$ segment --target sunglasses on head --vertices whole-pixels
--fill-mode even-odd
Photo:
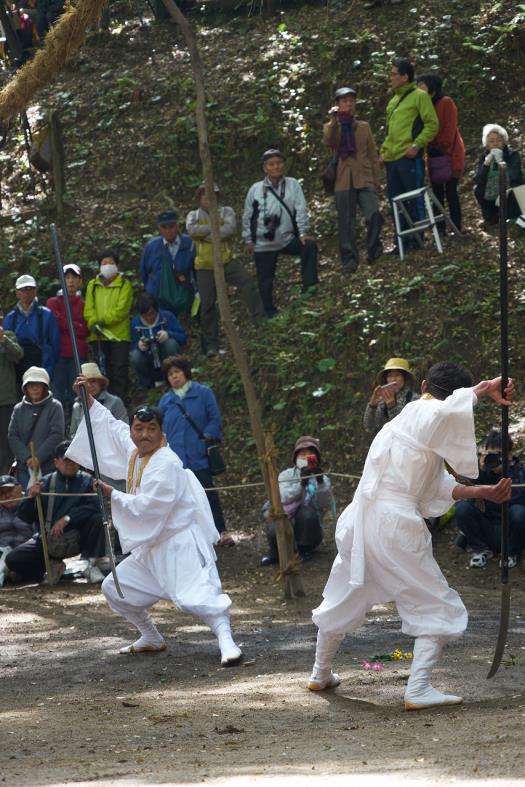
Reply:
[[[149,422],[153,420],[158,421],[157,413],[149,406],[140,406],[134,413],[134,418],[142,422]]]

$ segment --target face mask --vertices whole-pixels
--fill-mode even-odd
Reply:
[[[308,462],[306,458],[299,457],[296,461],[296,467],[300,469],[304,468],[308,466]]]
[[[118,268],[116,264],[105,264],[100,266],[100,273],[103,278],[111,278],[115,276],[118,272]]]

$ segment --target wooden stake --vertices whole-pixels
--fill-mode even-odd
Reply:
[[[274,511],[282,510],[278,496],[278,485],[275,478],[275,485],[270,484],[268,473],[270,466],[266,460],[267,452],[262,416],[261,405],[257,396],[250,371],[248,358],[240,337],[232,320],[221,254],[220,223],[217,199],[215,191],[211,153],[208,140],[206,113],[206,98],[202,65],[196,37],[192,27],[173,0],[161,0],[170,16],[181,28],[189,52],[196,93],[196,117],[199,145],[199,151],[204,177],[206,195],[209,202],[209,211],[213,252],[214,275],[219,309],[222,323],[241,377],[249,413],[252,431],[256,445],[268,499],[276,498]],[[286,538],[279,547],[280,558],[286,566],[290,566],[294,560],[293,542]],[[285,594],[298,595],[302,590],[300,577],[296,575],[292,582],[285,573]],[[277,522],[277,530],[282,529]],[[273,456],[273,440],[271,446]]]
[[[56,579],[51,567],[48,548],[47,537],[45,526],[45,519],[43,511],[42,500],[39,492],[35,499],[39,523],[40,532],[43,550],[45,567],[47,575],[47,581],[49,585],[55,584]],[[32,440],[29,445],[33,465],[33,469],[35,472],[38,466],[36,459],[36,455],[34,443]]]

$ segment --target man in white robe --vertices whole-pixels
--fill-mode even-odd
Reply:
[[[333,688],[341,682],[332,671],[332,660],[345,634],[354,631],[363,624],[367,612],[374,604],[394,601],[402,621],[402,632],[415,638],[413,663],[405,695],[405,709],[414,710],[445,704],[459,704],[462,698],[437,692],[430,684],[430,676],[445,642],[460,636],[466,628],[468,615],[459,595],[449,587],[432,553],[431,537],[423,518],[444,514],[456,500],[482,498],[500,502],[510,498],[511,479],[502,479],[496,486],[467,486],[460,484],[444,467],[445,460],[457,474],[474,479],[478,473],[473,411],[478,398],[486,396],[501,404],[509,405],[515,393],[511,380],[502,396],[500,378],[481,382],[472,388],[470,374],[456,364],[445,362],[432,367],[422,385],[422,398],[407,405],[400,414],[381,430],[372,443],[354,499],[339,518],[336,531],[338,551],[319,607],[313,611],[313,621],[319,628],[314,669],[307,688],[314,691]]]
[[[162,430],[162,415],[157,407],[141,406],[132,413],[130,427],[114,418],[107,409],[88,395],[91,420],[101,474],[115,478],[127,478],[127,492],[121,492],[101,481],[97,482],[111,502],[112,518],[118,532],[123,552],[131,553],[116,569],[124,599],[119,597],[111,574],[103,581],[102,590],[111,609],[134,625],[142,636],[119,652],[127,654],[159,652],[166,649],[165,641],[150,617],[149,608],[161,599],[170,600],[183,611],[200,617],[218,637],[222,666],[232,666],[240,661],[242,653],[232,639],[229,616],[230,598],[222,591],[213,544],[219,540],[205,493],[192,472],[184,469],[179,458],[167,445]],[[83,420],[66,455],[86,467],[93,468],[86,425]],[[76,391],[83,380],[80,376],[74,386]]]

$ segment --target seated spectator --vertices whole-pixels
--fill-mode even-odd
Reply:
[[[302,286],[303,293],[318,283],[317,258],[317,245],[309,234],[309,217],[303,189],[296,179],[284,176],[284,155],[278,150],[273,148],[264,152],[262,160],[265,177],[251,186],[245,200],[243,218],[242,235],[248,255],[253,255],[256,269],[259,291],[266,315],[271,319],[277,312],[273,297],[273,284],[279,255],[284,254],[300,257]]]
[[[324,513],[332,508],[334,504],[329,477],[322,474],[321,465],[320,445],[317,439],[307,436],[302,436],[296,441],[292,458],[293,466],[281,472],[278,477],[281,501],[285,512],[293,525],[296,547],[302,561],[310,561],[313,552],[321,543],[323,539],[322,520]],[[268,502],[263,506],[262,515],[269,546],[268,554],[261,559],[262,567],[278,563],[278,552],[275,525],[270,518],[270,507]]]
[[[93,477],[80,470],[78,464],[65,456],[71,441],[63,441],[56,447],[54,461],[55,471],[46,475],[28,489],[28,499],[20,504],[18,511],[20,518],[31,524],[35,535],[9,553],[6,558],[8,577],[15,582],[31,581],[40,582],[45,574],[45,564],[35,500],[37,493],[55,491],[64,495],[55,497],[43,495],[41,499],[46,523],[46,531],[49,535],[49,555],[54,564],[53,569],[58,576],[63,573],[65,566],[58,552],[67,550],[72,557],[76,548],[83,558],[89,560],[89,567],[84,574],[90,582],[103,582],[104,575],[98,566],[105,555],[105,535],[97,496],[81,496],[93,492]],[[62,536],[67,537],[67,547]]]
[[[60,352],[60,335],[58,326],[55,316],[49,308],[39,305],[37,295],[37,286],[34,277],[26,274],[18,277],[15,284],[16,296],[18,300],[17,306],[7,314],[4,320],[4,329],[12,331],[16,334],[17,340],[24,352],[23,357],[17,364],[17,384],[21,385],[24,372],[32,366],[44,367],[51,380],[53,376],[55,364]]]
[[[64,406],[66,422],[70,421],[73,399],[72,385],[77,376],[64,300],[64,295],[61,289],[57,295],[48,299],[47,306],[52,311],[56,318],[60,333],[60,354],[56,363],[52,383],[53,394]],[[81,269],[75,264],[65,264],[63,268],[69,301],[71,308],[74,328],[80,360],[86,362],[88,355],[88,346],[86,341],[89,331],[84,318],[84,301],[80,294],[82,283]]]
[[[376,380],[377,384],[372,393],[371,398],[366,407],[363,419],[363,427],[370,433],[377,432],[389,421],[399,414],[405,405],[411,401],[419,399],[419,395],[414,391],[415,381],[407,360],[403,358],[390,358],[383,369],[378,373]]]
[[[27,523],[18,517],[18,508],[20,503],[12,500],[22,496],[22,488],[15,478],[9,475],[1,475],[0,480],[0,588],[3,584],[5,576],[5,562],[7,554],[12,550],[29,539],[33,535],[34,529],[33,525]]]
[[[15,333],[11,331],[4,331],[1,324],[4,317],[0,317],[0,474],[7,473],[13,460],[13,456],[8,441],[8,429],[13,409],[18,398],[16,380],[16,365],[23,355],[23,351],[19,344]]]
[[[149,240],[144,248],[140,264],[140,276],[146,292],[156,298],[161,308],[168,309],[176,315],[183,313],[190,313],[194,298],[193,273],[195,250],[192,239],[179,231],[178,214],[173,210],[165,210],[157,218],[159,235]]]
[[[159,309],[156,299],[147,293],[142,293],[139,299],[138,308],[138,314],[131,320],[131,334],[132,350],[130,356],[130,363],[138,378],[139,386],[145,388],[151,388],[159,384],[163,384],[162,370],[161,366],[164,359],[170,356],[179,354],[182,346],[187,342],[186,333],[172,312]]]
[[[166,359],[163,363],[163,373],[169,390],[160,398],[159,405],[163,418],[163,427],[169,446],[177,455],[183,463],[183,467],[191,469],[206,492],[216,528],[221,537],[220,544],[224,546],[234,546],[234,540],[226,531],[226,526],[218,492],[213,490],[213,477],[210,470],[207,450],[209,442],[220,442],[222,438],[221,416],[214,392],[207,386],[199,383],[192,379],[191,363],[185,356],[175,356]]]
[[[51,395],[49,376],[44,368],[32,367],[25,372],[22,384],[23,398],[14,408],[8,430],[9,445],[16,460],[16,475],[25,491],[31,476],[31,484],[42,474],[50,472],[53,467],[53,460],[57,446],[64,438],[64,417],[62,404]],[[34,445],[36,466],[34,466],[30,446],[32,442]]]
[[[485,568],[489,559],[495,554],[500,552],[501,536],[501,505],[487,500],[465,500],[456,503],[456,522],[459,530],[465,537],[467,546],[471,548],[473,553],[470,559],[470,568]],[[517,565],[519,552],[525,547],[525,491],[521,488],[514,488],[514,484],[525,484],[525,469],[518,457],[512,454],[512,438],[508,437],[509,476],[513,483],[512,495],[509,505],[509,569]],[[474,484],[479,485],[496,485],[502,478],[502,448],[501,433],[492,430],[486,438],[485,445],[479,461],[480,473]]]
[[[439,121],[439,129],[437,135],[429,143],[427,149],[429,177],[434,194],[443,206],[447,205],[450,217],[457,228],[461,231],[462,223],[461,207],[458,192],[458,183],[464,173],[465,159],[465,147],[458,124],[458,114],[455,102],[442,92],[442,79],[436,74],[427,74],[416,77],[417,87],[429,93]],[[445,155],[450,161],[450,176],[445,180],[436,181],[437,175],[432,159],[441,159]]]
[[[508,187],[511,188],[522,185],[524,182],[519,152],[508,147],[508,134],[504,128],[496,124],[488,124],[483,127],[482,138],[483,150],[476,169],[474,194],[480,206],[483,218],[487,225],[497,224],[499,220],[499,209],[496,201],[499,195],[499,179],[498,162],[505,161],[507,165],[507,173]]]
[[[196,249],[195,268],[197,285],[200,297],[200,325],[202,350],[209,358],[219,354],[219,316],[217,308],[217,297],[213,267],[213,253],[208,201],[203,183],[196,191],[196,199],[199,207],[188,214],[186,221],[187,232],[195,242]],[[224,265],[224,273],[227,284],[234,286],[253,320],[257,320],[266,317],[254,278],[246,271],[240,261],[234,259],[233,240],[237,230],[236,216],[233,208],[219,205],[220,232],[221,238],[221,258]],[[221,199],[220,190],[215,186],[217,200]]]
[[[130,344],[130,312],[133,299],[132,285],[118,272],[119,256],[114,249],[105,249],[97,256],[101,272],[87,284],[84,312],[84,317],[91,332],[88,338],[94,356],[98,364],[109,380],[109,392],[125,400],[128,388],[128,375]]]

